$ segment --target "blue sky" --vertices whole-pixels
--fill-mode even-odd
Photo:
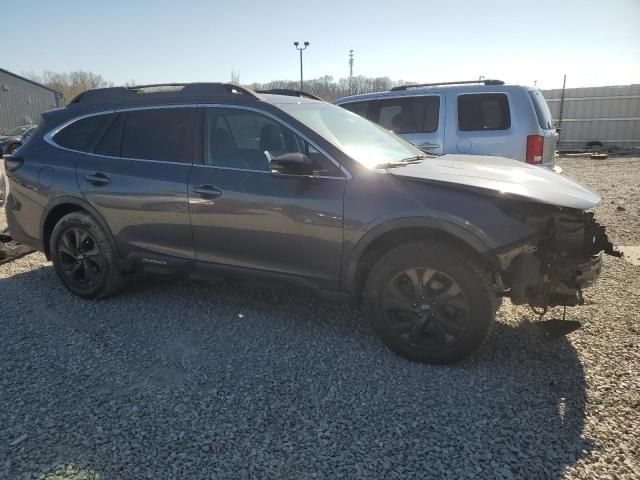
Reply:
[[[531,0],[456,0],[442,1],[412,0],[295,2],[175,0],[41,1],[21,0],[3,9],[0,40],[4,54],[0,66],[16,73],[51,71],[90,70],[117,84],[133,80],[140,84],[179,81],[229,81],[231,70],[239,71],[241,83],[299,78],[298,55],[292,44],[294,40],[311,42],[304,55],[306,79],[327,74],[337,78],[348,76],[348,49],[355,49],[355,74],[428,82],[478,78],[478,74],[515,83],[536,84],[542,88],[561,87],[563,73],[568,75],[568,87],[640,83],[640,0]]]

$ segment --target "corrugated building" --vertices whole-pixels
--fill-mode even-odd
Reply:
[[[546,90],[542,92],[551,110],[556,126],[561,128],[559,147],[567,149],[584,147],[588,142],[600,142],[606,146],[633,147],[640,147],[640,84],[633,85],[593,87],[585,88],[571,88],[565,89],[562,111],[562,119],[560,116],[562,89]]]
[[[62,94],[42,85],[8,71],[0,68],[0,133],[21,125],[36,124],[41,113],[59,106]]]

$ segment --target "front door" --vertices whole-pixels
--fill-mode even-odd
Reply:
[[[223,265],[291,275],[308,280],[322,288],[337,288],[339,283],[343,232],[343,197],[346,179],[344,174],[331,160],[294,131],[269,115],[245,108],[206,107],[204,112],[203,125],[203,164],[194,166],[189,179],[189,200],[197,263]],[[316,178],[307,178],[300,176],[273,176],[269,163],[271,158],[290,152],[305,153],[315,162]]]
[[[177,267],[194,262],[194,250],[188,208],[187,182],[192,165],[192,157],[195,119],[197,115],[197,108],[173,108],[169,107],[135,110],[116,114],[100,140],[92,151],[81,158],[77,166],[77,180],[84,197],[104,218],[115,238],[121,257],[151,265],[165,265],[169,267]]]

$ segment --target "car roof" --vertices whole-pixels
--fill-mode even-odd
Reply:
[[[93,112],[101,110],[128,108],[162,105],[187,105],[212,103],[234,105],[258,105],[263,102],[274,105],[292,103],[308,103],[322,101],[312,95],[302,92],[283,90],[273,91],[279,93],[255,92],[246,88],[230,84],[220,83],[190,83],[186,84],[171,84],[149,85],[130,87],[113,87],[89,90],[82,93],[73,99],[64,110],[68,112]]]
[[[338,104],[351,102],[372,100],[384,98],[396,98],[420,96],[429,94],[444,93],[462,94],[467,93],[480,93],[503,92],[518,90],[533,90],[533,88],[519,85],[506,85],[460,84],[454,85],[440,85],[413,87],[408,88],[405,90],[392,90],[342,97],[333,103]]]

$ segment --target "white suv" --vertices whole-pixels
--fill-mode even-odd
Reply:
[[[367,118],[396,133],[425,151],[438,154],[459,153],[498,156],[555,169],[554,153],[558,135],[548,106],[541,92],[534,88],[516,85],[505,85],[501,80],[484,80],[400,86],[387,91],[341,98],[334,103]]]

